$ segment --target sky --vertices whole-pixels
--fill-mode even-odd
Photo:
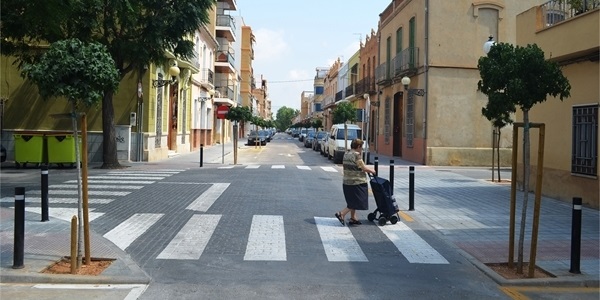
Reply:
[[[380,13],[390,4],[392,0],[301,0],[297,1],[279,0],[237,0],[238,11],[231,12],[231,16],[242,16],[245,26],[250,26],[255,36],[253,68],[255,78],[260,81],[261,75],[267,80],[268,96],[271,101],[273,116],[283,106],[300,110],[300,99],[302,91],[313,91],[313,81],[317,68],[329,68],[337,58],[346,63],[355,52],[359,50],[359,44],[372,29],[376,32]]]

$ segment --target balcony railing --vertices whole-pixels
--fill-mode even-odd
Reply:
[[[394,70],[393,74],[395,78],[400,77],[410,72],[415,70],[418,66],[419,56],[418,58],[419,52],[419,47],[412,47],[403,50],[395,57],[393,58],[392,62]]]
[[[199,69],[200,68],[200,64],[199,53],[194,48],[193,50],[193,57],[191,58],[191,62],[195,67]]]
[[[345,88],[345,92],[344,96],[347,97],[353,95],[355,95],[355,84],[351,84]]]
[[[205,83],[209,83],[213,85],[214,85],[214,74],[213,70],[207,68],[203,68],[201,72],[201,82]]]
[[[234,83],[231,81],[223,80],[225,81],[217,82],[215,85],[215,89],[220,95],[219,99],[220,98],[228,98],[233,100],[235,96],[234,93]]]
[[[561,0],[553,0],[545,3],[541,5],[543,12],[543,16],[545,20],[544,25],[545,27],[549,27],[583,13],[600,7],[600,0],[586,0],[569,3],[569,1]]]
[[[230,27],[233,33],[234,32],[235,33],[236,32],[236,28],[235,19],[229,15],[218,15],[217,18],[216,22],[216,26]]]
[[[365,93],[373,93],[376,91],[375,86],[375,81],[373,77],[365,77],[357,82],[355,85],[355,92],[357,95],[361,95]]]
[[[233,53],[229,50],[218,50],[216,53],[216,62],[228,62],[232,64],[233,65],[235,61],[235,58]]]
[[[344,91],[340,91],[336,93],[335,96],[335,100],[336,102],[341,100],[343,99],[343,95]]]
[[[391,80],[390,76],[388,72],[386,63],[384,61],[384,63],[377,66],[375,70],[376,78],[376,83],[379,84],[385,84],[385,83],[390,81]]]

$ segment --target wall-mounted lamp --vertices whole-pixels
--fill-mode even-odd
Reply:
[[[420,96],[424,96],[425,94],[425,90],[423,89],[410,89],[409,86],[411,82],[410,78],[408,76],[404,76],[401,80],[402,85],[403,83],[404,88],[408,93],[409,96],[415,95]]]
[[[495,40],[494,42],[493,37],[494,36],[490,35],[488,41],[485,42],[483,46],[483,50],[486,55],[488,54],[491,49],[492,46],[495,45]]]
[[[179,74],[180,73],[180,69],[178,68],[177,63],[176,61],[172,61],[171,66],[168,71],[169,74],[171,78],[170,80],[165,79],[153,80],[153,87],[158,88],[158,87],[162,87],[166,85],[173,84],[177,81],[177,78],[176,78]]]

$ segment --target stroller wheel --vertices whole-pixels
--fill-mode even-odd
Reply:
[[[375,214],[373,213],[369,213],[367,217],[370,222],[371,220],[371,222],[375,220]]]
[[[387,220],[385,217],[381,216],[378,221],[378,223],[380,226],[384,226],[386,224]]]
[[[390,217],[390,220],[391,224],[396,224],[399,220],[398,216],[394,215]]]

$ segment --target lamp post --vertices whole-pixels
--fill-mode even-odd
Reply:
[[[492,35],[490,35],[488,41],[485,42],[483,46],[483,50],[486,55],[488,54],[491,49],[491,48],[495,43],[495,42]]]
[[[166,85],[173,84],[177,81],[177,76],[179,75],[180,71],[180,70],[176,61],[172,61],[169,69],[168,72],[172,79],[168,80],[164,79],[153,80],[152,83],[153,87],[157,88],[162,87]]]
[[[369,133],[370,127],[369,129],[370,121],[370,95],[366,92],[363,96],[366,102],[365,107],[365,113],[366,131],[365,138],[366,136],[366,140],[365,159],[365,164],[368,164],[369,156]]]

